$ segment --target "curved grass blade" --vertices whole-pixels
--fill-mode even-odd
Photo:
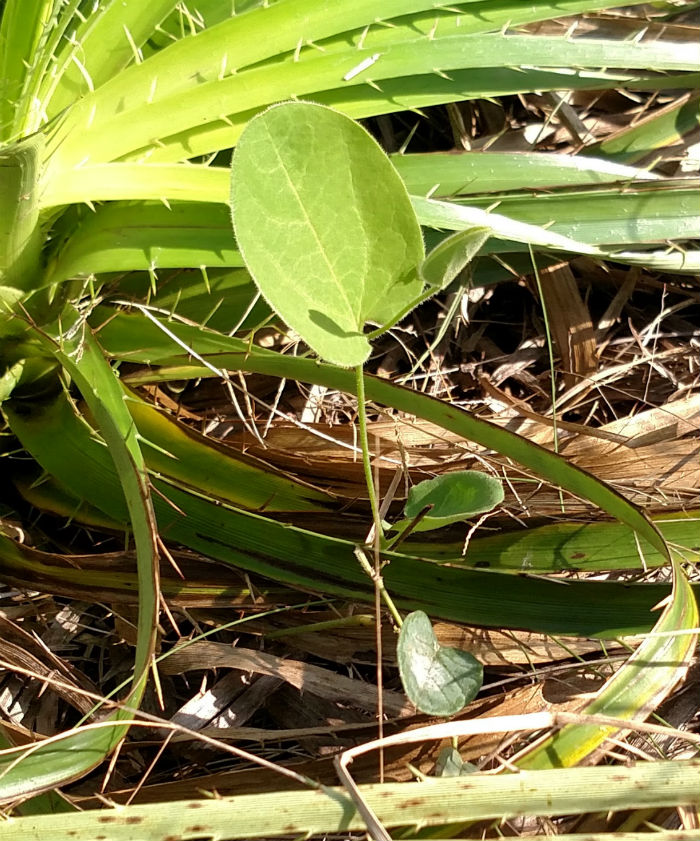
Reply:
[[[175,421],[131,392],[126,391],[126,404],[141,438],[141,445],[147,467],[153,474],[165,476],[183,485],[249,510],[276,512],[324,511],[334,507],[334,496],[290,477],[255,458],[242,454]]]
[[[645,170],[610,162],[602,158],[532,152],[504,152],[471,150],[467,156],[444,152],[415,154],[396,154],[389,157],[412,194],[453,200],[456,196],[523,190],[530,192],[545,189],[601,186],[605,184],[643,180],[660,180],[659,176]]]
[[[482,70],[482,84],[472,89],[471,98],[494,94],[484,87],[494,69],[522,68],[518,91],[542,89],[535,72],[552,68],[655,68],[668,71],[694,71],[700,59],[700,51],[691,43],[555,37],[495,31],[476,15],[443,14],[431,35],[417,27],[403,8],[408,21],[391,27],[375,27],[363,34],[362,26],[373,22],[376,15],[360,20],[360,9],[352,9],[361,30],[355,32],[362,45],[347,38],[333,50],[294,52],[284,61],[246,65],[244,55],[253,51],[264,57],[274,40],[294,40],[290,52],[297,46],[299,23],[280,34],[271,32],[275,17],[289,15],[295,2],[272,10],[264,9],[223,23],[192,38],[183,39],[123,73],[77,102],[57,126],[52,144],[56,158],[48,166],[71,170],[85,158],[85,143],[101,157],[90,156],[94,163],[156,153],[159,161],[189,158],[234,145],[237,134],[211,147],[210,129],[219,129],[226,120],[239,127],[256,111],[288,97],[292,90],[297,98],[315,98],[316,92],[364,86],[365,74],[351,74],[363,61],[376,56],[370,78],[380,87],[387,81],[438,71],[449,79],[451,71]],[[259,42],[252,47],[243,43],[243,30],[256,25]],[[183,156],[178,144],[169,141],[187,133],[190,152]],[[334,22],[317,14],[315,23],[329,35]],[[316,41],[309,26],[303,37]],[[222,65],[235,65],[229,72],[221,72]],[[477,33],[467,32],[468,20]],[[455,88],[452,99],[460,98]],[[512,17],[506,25],[516,25]]]
[[[413,196],[412,201],[420,222],[423,226],[456,231],[478,226],[489,226],[499,238],[536,246],[612,259],[620,262],[668,271],[687,273],[697,273],[700,269],[700,252],[692,249],[677,251],[647,251],[633,252],[623,251],[613,247],[603,248],[573,239],[563,234],[479,208],[450,202],[436,201]],[[686,218],[684,226],[691,229],[697,224],[697,218]]]
[[[540,573],[570,571],[637,570],[641,567],[652,568],[665,565],[668,561],[656,548],[647,545],[642,552],[632,530],[623,524],[611,522],[591,522],[581,523],[557,522],[551,524],[497,533],[484,537],[476,537],[471,540],[466,555],[462,556],[463,542],[453,543],[443,541],[438,545],[410,537],[403,545],[404,551],[441,562],[485,569]],[[700,563],[700,546],[698,542],[700,509],[651,515],[651,519],[660,530],[665,540],[685,562]]]
[[[539,446],[516,434],[473,416],[465,411],[425,395],[378,378],[365,375],[365,388],[368,399],[424,419],[506,456],[540,477],[591,502],[636,531],[665,557],[669,558],[668,550],[660,533],[642,512],[609,486],[556,454]],[[170,324],[170,328],[192,349],[218,366],[304,381],[355,394],[354,373],[310,360],[285,356],[256,349],[240,353],[241,343],[211,332],[205,332],[183,325]],[[154,324],[152,330],[141,332],[142,347],[121,358],[152,364],[188,364],[189,360],[177,353],[171,340],[164,336],[156,336],[158,329]],[[119,352],[118,347],[110,344],[113,336],[123,331],[131,316],[123,315],[105,322],[100,331],[100,340],[108,353]]]
[[[593,701],[580,710],[585,714],[597,714],[634,721],[646,719],[669,694],[686,672],[695,649],[699,629],[698,605],[689,583],[678,562],[673,560],[673,588],[666,605],[652,632],[635,651],[626,663],[604,686]],[[535,769],[575,765],[590,755],[608,738],[616,733],[616,729],[583,724],[569,725],[535,745],[516,761],[519,768]]]
[[[623,129],[616,132],[610,137],[599,143],[594,144],[581,151],[583,155],[603,155],[606,159],[622,163],[634,163],[644,159],[658,150],[663,150],[682,142],[684,137],[696,130],[700,121],[698,110],[700,103],[700,96],[687,96],[678,101],[674,100],[671,104]]]
[[[39,135],[0,150],[0,253],[0,332],[6,333],[7,313],[14,311],[20,292],[32,287],[41,262],[41,238],[36,180],[40,170],[43,151],[42,139]]]
[[[498,820],[517,815],[549,816],[688,805],[697,807],[700,801],[697,783],[700,763],[696,761],[639,762],[628,766],[601,766],[505,775],[472,774],[460,777],[446,777],[417,782],[358,786],[361,796],[384,826],[391,827],[438,827],[461,820]],[[0,824],[0,841],[30,838],[72,841],[76,838],[93,838],[97,832],[104,832],[106,817],[110,841],[133,841],[135,825],[144,838],[186,838],[195,820],[201,837],[226,839],[269,838],[280,835],[307,836],[338,834],[365,830],[364,820],[344,789],[324,787],[313,791],[306,790],[123,806],[107,810],[88,810],[71,815],[18,818]],[[567,841],[627,841],[644,841],[658,837],[654,832],[645,834],[583,835],[560,836]],[[672,841],[690,841],[698,836],[696,829],[686,833],[674,831]]]
[[[73,169],[84,157],[85,145],[89,143],[94,163],[120,159],[159,148],[158,160],[178,160],[168,146],[170,136],[190,132],[191,146],[188,158],[215,150],[200,148],[209,128],[221,126],[223,116],[239,126],[243,117],[288,97],[291,90],[299,98],[315,98],[315,92],[363,85],[367,74],[350,74],[365,60],[377,55],[370,72],[372,80],[381,87],[385,81],[438,71],[448,77],[452,71],[521,68],[520,91],[536,90],[537,83],[528,68],[543,70],[573,67],[591,69],[655,68],[668,71],[694,71],[700,61],[700,50],[693,43],[673,43],[665,40],[634,42],[622,40],[544,36],[505,32],[466,33],[463,20],[454,14],[443,16],[432,37],[412,26],[372,29],[361,48],[347,40],[340,48],[294,54],[285,61],[262,63],[249,68],[242,65],[241,51],[228,41],[224,54],[238,72],[221,73],[221,64],[211,73],[212,54],[206,54],[207,45],[220,40],[224,29],[235,30],[229,21],[192,39],[181,40],[79,100],[58,126],[54,143],[56,161],[48,166]],[[489,76],[484,72],[482,86],[470,92],[473,99],[492,92],[482,89]],[[147,110],[141,90],[148,79]],[[195,68],[189,63],[196,51],[199,63]],[[152,78],[164,75],[157,85],[153,91]],[[264,9],[268,33],[271,15]],[[218,148],[232,147],[235,137]]]
[[[666,585],[628,585],[612,582],[562,582],[530,577],[436,567],[411,555],[387,552],[386,583],[399,608],[409,610],[421,609],[437,618],[487,627],[511,627],[558,635],[593,636],[610,639],[649,631],[653,624],[652,608],[670,592]],[[308,591],[371,603],[374,595],[366,577],[359,576],[353,550],[355,544],[287,526],[178,492],[163,483],[156,483],[157,489],[182,508],[187,518],[167,521],[168,506],[155,501],[169,537],[223,563]],[[170,590],[171,581],[163,585],[177,603],[208,604],[226,590],[226,576],[213,570],[210,583],[188,583]],[[25,560],[10,554],[8,562],[0,561],[0,575],[5,568],[8,581],[32,583],[32,569],[44,571],[33,586],[60,576],[62,567],[54,568],[47,558]],[[133,602],[135,590],[133,576],[91,569],[86,581]],[[111,477],[99,474],[103,483]]]
[[[46,342],[78,387],[96,419],[108,448],[105,452],[121,493],[135,542],[138,574],[139,603],[134,678],[125,702],[127,706],[137,707],[143,695],[154,649],[158,610],[158,574],[155,521],[145,471],[133,422],[125,407],[121,388],[86,324],[78,316],[67,333]],[[69,731],[57,740],[5,753],[0,759],[0,800],[5,802],[47,791],[81,776],[99,764],[124,736],[128,727],[118,723],[131,717],[130,713],[118,711],[111,715],[114,726],[92,731]],[[51,445],[60,448],[61,434],[51,439]]]
[[[72,598],[83,598],[90,601],[116,602],[137,605],[139,596],[135,558],[133,553],[117,553],[86,555],[64,555],[39,550],[17,542],[10,536],[5,535],[0,521],[0,579],[20,587]],[[250,603],[251,590],[239,582],[239,576],[234,577],[229,569],[206,562],[193,563],[186,557],[178,557],[178,566],[186,577],[182,579],[168,563],[161,566],[161,592],[170,603],[187,607],[229,607]],[[287,602],[294,591],[279,586],[266,588],[258,584],[255,593],[271,602]]]
[[[110,532],[122,532],[129,527],[125,520],[119,521],[109,516],[88,501],[79,499],[66,488],[55,482],[49,475],[32,469],[12,471],[12,481],[16,489],[24,499],[39,510],[48,511],[64,518],[69,522],[73,520],[82,525]]]
[[[122,200],[127,201],[152,200],[227,204],[229,200],[230,172],[227,168],[192,164],[168,164],[112,162],[99,164],[88,164],[76,170],[59,170],[47,183],[39,199],[41,209],[65,205],[89,202]],[[103,213],[106,209],[100,208],[98,212]]]
[[[490,627],[520,627],[547,633],[611,637],[648,630],[653,623],[652,607],[669,593],[664,585],[628,585],[612,582],[560,582],[520,575],[503,574],[438,565],[407,554],[388,552],[383,578],[399,607],[409,610],[420,609],[435,617]],[[372,602],[373,585],[356,562],[353,542],[321,535],[235,509],[215,499],[154,479],[154,504],[162,537],[185,545],[206,556],[307,591]],[[126,520],[126,507],[109,454],[64,394],[29,414],[14,411],[11,403],[6,410],[13,430],[30,454],[57,480],[116,519]],[[53,446],[60,437],[61,448]]]
[[[700,74],[649,75],[628,71],[582,71],[572,76],[571,70],[528,70],[525,85],[522,70],[505,67],[460,70],[451,70],[448,74],[438,75],[431,67],[418,75],[382,80],[379,90],[376,83],[338,87],[342,69],[337,74],[330,90],[306,89],[305,97],[338,110],[356,119],[405,110],[419,110],[426,107],[474,98],[476,91],[481,98],[521,94],[524,89],[540,91],[561,90],[602,90],[625,87],[638,91],[687,89],[698,84]],[[248,120],[265,107],[290,96],[290,85],[279,84],[261,106],[221,118],[199,129],[195,128],[168,136],[165,146],[140,150],[150,155],[153,162],[164,163],[185,160],[192,155],[230,147],[243,130]],[[352,62],[358,62],[353,53]]]
[[[520,223],[540,227],[581,242],[600,247],[628,243],[659,242],[668,239],[691,239],[700,237],[700,223],[693,213],[700,184],[699,179],[686,178],[681,180],[664,180],[663,186],[651,181],[641,184],[606,187],[584,190],[577,188],[535,195],[525,193],[499,196],[498,213]],[[493,196],[470,196],[467,200],[470,208],[486,209],[494,205]]]

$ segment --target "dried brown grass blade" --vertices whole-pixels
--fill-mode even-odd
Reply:
[[[371,712],[376,711],[378,694],[376,686],[356,679],[349,678],[326,669],[299,661],[285,659],[273,655],[252,650],[232,647],[226,644],[206,641],[201,641],[174,651],[161,663],[160,670],[169,675],[206,668],[233,668],[243,671],[269,675],[283,679],[301,691],[307,692],[329,700],[342,700]],[[414,711],[401,692],[385,691],[383,697],[385,713],[394,716],[409,715]]]
[[[540,282],[550,328],[556,346],[562,359],[563,379],[566,388],[572,387],[597,369],[595,334],[589,311],[584,303],[569,263],[563,262],[540,270]]]

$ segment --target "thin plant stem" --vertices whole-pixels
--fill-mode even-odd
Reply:
[[[364,373],[362,365],[357,365],[355,369],[358,407],[358,423],[364,473],[371,509],[374,527],[375,541],[383,537],[379,507],[374,485],[369,448],[365,399]]]
[[[403,620],[396,606],[387,590],[385,589],[381,575],[377,576],[375,571],[365,555],[365,551],[363,547],[357,546],[354,551],[355,556],[363,570],[375,583],[387,608],[390,612],[397,628],[401,628],[403,624]]]
[[[376,620],[375,624],[377,655],[377,717],[379,738],[383,738],[383,685],[381,607],[382,595],[386,601],[387,594],[384,589],[381,574],[380,544],[383,539],[381,519],[372,470],[368,438],[363,366],[358,364],[355,368],[357,391],[359,433],[365,479],[372,513],[373,525],[373,548],[374,568],[370,568],[370,574],[374,584],[374,597]],[[379,755],[379,782],[384,782],[384,756],[382,750]]]

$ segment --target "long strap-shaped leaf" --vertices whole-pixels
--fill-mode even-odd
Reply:
[[[118,558],[103,554],[67,556],[40,551],[4,535],[0,523],[0,576],[5,582],[24,589],[32,589],[68,597],[135,603],[138,598],[138,582],[133,566],[122,552]],[[165,598],[173,604],[197,607],[245,602],[250,595],[247,587],[234,584],[227,568],[208,565],[186,570],[184,581],[168,565],[162,569],[161,590]],[[569,625],[578,620],[577,612],[589,608],[588,599],[582,606],[578,600],[580,584],[572,581],[566,588],[548,589],[535,579],[523,578],[517,584],[522,602],[514,611],[508,603],[493,606],[487,594],[484,607],[491,608],[494,623],[501,616],[507,621],[520,623],[527,613],[531,624],[543,624],[536,615],[547,612],[548,605],[540,599],[548,592],[558,597],[561,607],[570,609]],[[614,608],[625,614],[626,620],[641,619],[640,631],[649,628],[653,619],[652,607],[669,592],[662,586],[636,585],[629,590],[600,583],[590,590],[592,599],[597,593],[601,604],[612,596]],[[78,500],[74,496],[72,507],[56,507],[58,488],[55,481],[45,480],[40,487],[43,492],[39,497],[30,492],[27,498],[35,507],[69,516],[76,511]],[[476,574],[463,605],[463,621],[467,622],[476,599],[483,600],[488,588],[500,590],[500,584],[494,588],[493,577]],[[353,562],[350,543],[334,543],[329,546],[336,552],[338,577],[341,583],[345,568]],[[288,591],[278,585],[266,588],[259,581],[255,588],[267,598],[276,601],[288,598]],[[99,520],[92,509],[90,523],[100,528],[120,529],[121,525],[102,514]],[[401,565],[408,563],[410,573],[416,570],[416,556],[395,553],[394,558]],[[432,577],[433,570],[425,563],[418,568],[417,585]],[[543,561],[556,555],[544,546],[539,573],[556,571],[554,563],[546,570]],[[630,616],[626,613],[640,592],[647,597]],[[435,604],[424,607],[435,616],[441,615],[441,603],[435,599]],[[250,530],[264,532],[264,524],[255,521]],[[602,621],[603,617],[597,611],[589,621]],[[457,581],[468,585],[470,580],[462,576]],[[478,541],[474,541],[474,552],[479,552]],[[185,567],[183,559],[178,559],[179,567]],[[564,628],[565,618],[560,618],[560,625]],[[22,489],[23,496],[27,494],[26,484]],[[82,522],[79,513],[75,520]]]
[[[178,423],[132,393],[127,393],[128,408],[141,437],[144,457],[150,470],[195,488],[204,488],[215,497],[245,509],[263,512],[309,512],[335,509],[334,497],[268,466],[264,462],[236,451]]]
[[[582,712],[589,715],[600,714],[632,721],[646,719],[669,694],[684,674],[691,660],[696,644],[698,628],[698,605],[689,584],[678,563],[674,560],[673,590],[664,610],[653,630],[624,665],[600,690],[593,701],[585,706]],[[583,724],[567,726],[533,746],[517,763],[522,769],[536,769],[575,765],[588,756],[608,738],[615,733],[617,729]]]
[[[479,418],[462,409],[380,378],[365,375],[365,387],[367,398],[405,413],[422,418],[511,459],[541,478],[591,502],[636,531],[665,557],[671,557],[659,531],[644,514],[610,486],[558,455],[518,435]],[[238,340],[197,328],[170,322],[167,326],[184,344],[209,361],[214,367],[260,373],[311,383],[354,394],[356,389],[353,372],[307,359],[292,357],[248,347]],[[106,352],[121,359],[155,365],[186,365],[191,361],[177,349],[173,340],[153,323],[147,325],[141,317],[122,314],[105,322],[99,332],[99,339]],[[139,335],[139,348],[127,351],[126,339],[130,335]],[[212,376],[212,372],[202,366],[203,376]]]
[[[107,447],[105,452],[123,493],[136,548],[139,598],[139,611],[134,676],[125,704],[137,708],[143,695],[154,649],[158,606],[158,573],[155,520],[143,461],[134,424],[126,407],[122,389],[89,329],[78,317],[68,333],[47,344],[78,387],[96,420]],[[118,722],[132,717],[130,713],[118,711],[111,716],[116,726],[90,731],[75,731],[47,744],[13,750],[0,756],[0,801],[8,801],[51,789],[81,776],[99,764],[124,736],[128,727]],[[60,446],[60,432],[47,441],[49,446]],[[77,460],[78,470],[86,467]]]
[[[0,99],[0,135],[4,141],[15,135],[17,112],[24,103],[19,97],[26,86],[36,60],[36,52],[42,37],[44,26],[48,24],[51,13],[50,4],[45,0],[8,0],[3,5],[0,26],[0,76],[3,86],[2,95]]]
[[[623,524],[612,522],[555,522],[547,525],[515,530],[506,530],[484,537],[474,537],[469,544],[469,551],[463,557],[464,539],[427,542],[410,538],[404,542],[399,553],[464,567],[521,573],[545,573],[624,570],[638,570],[640,565],[640,550],[633,531]],[[12,479],[22,496],[39,510],[46,510],[85,525],[109,531],[121,530],[124,526],[88,502],[77,497],[48,477],[40,479],[35,470],[14,473]],[[667,512],[651,516],[666,540],[686,563],[700,562],[700,550],[695,546],[700,518],[700,509],[681,512]],[[337,519],[337,509],[329,513],[322,502],[315,519],[319,532],[327,533],[326,523]],[[650,546],[643,556],[644,565],[649,569],[665,565],[668,560]],[[159,446],[159,438],[152,441]]]
[[[232,145],[238,132],[252,112],[291,95],[313,97],[316,92],[362,88],[367,77],[379,82],[475,66],[484,68],[528,66],[545,67],[653,67],[667,70],[696,68],[692,44],[638,43],[499,33],[499,29],[553,16],[550,4],[500,3],[494,15],[491,3],[467,3],[461,10],[445,9],[418,18],[416,14],[442,3],[384,2],[382,20],[402,16],[385,28],[377,25],[377,9],[366,1],[338,6],[332,14],[313,0],[293,0],[221,22],[193,38],[186,38],[132,66],[77,102],[57,126],[55,146],[59,168],[74,168],[89,154],[93,162],[115,160],[137,152],[156,153],[159,160],[188,158]],[[299,44],[342,35],[324,51],[299,51]],[[375,55],[371,75],[353,72],[355,66]],[[178,134],[191,134],[188,153],[178,143]],[[574,12],[579,3],[560,3],[556,14],[563,15],[566,5]],[[264,61],[285,54],[286,61]],[[483,96],[477,87],[471,95]],[[467,48],[464,39],[474,39]]]
[[[388,564],[383,573],[387,587],[401,608],[423,610],[436,617],[490,627],[519,627],[554,634],[598,635],[610,637],[648,630],[653,623],[652,606],[669,594],[664,585],[627,586],[616,582],[567,582],[439,565],[403,554],[387,553]],[[356,561],[351,542],[310,532],[233,508],[209,496],[205,487],[199,493],[153,478],[157,493],[152,497],[161,534],[211,558],[313,592],[366,601],[373,600],[373,586]],[[27,415],[8,405],[7,414],[16,436],[47,472],[117,520],[126,521],[126,505],[109,454],[64,394]]]
[[[500,776],[481,774],[417,782],[359,786],[360,794],[385,826],[436,827],[463,820],[496,820],[515,815],[539,816],[700,804],[697,779],[700,768],[699,762],[638,762],[630,767],[603,766]],[[41,841],[69,841],[95,838],[103,832],[112,841],[133,841],[134,837],[160,839],[211,838],[222,839],[268,838],[280,835],[308,836],[335,834],[364,829],[364,822],[344,789],[319,789],[125,806],[110,810],[83,811],[70,816],[43,816],[6,821],[0,824],[0,841],[32,838]],[[641,841],[642,836],[608,835],[605,841]],[[562,836],[570,840],[599,841],[599,836]],[[690,841],[698,835],[673,834],[674,841]],[[658,835],[651,833],[642,837],[654,840]]]

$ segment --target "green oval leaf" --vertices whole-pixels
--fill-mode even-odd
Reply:
[[[252,275],[266,301],[322,358],[343,366],[361,365],[370,354],[370,345],[362,330],[367,322],[383,325],[417,299],[424,285],[417,272],[424,255],[421,232],[404,184],[382,149],[362,127],[347,117],[324,106],[297,102],[274,106],[250,121],[238,143],[232,165],[231,205],[237,244]]]
[[[456,714],[478,694],[483,681],[483,667],[469,652],[441,646],[437,640],[428,617],[423,611],[415,611],[408,615],[402,625],[397,645],[397,655],[402,683],[407,696],[418,709],[429,715],[448,716]]]
[[[457,471],[444,474],[432,479],[421,482],[410,489],[404,508],[405,519],[396,524],[394,528],[406,526],[423,511],[430,506],[428,513],[417,523],[413,526],[412,531],[426,531],[442,527],[464,519],[470,516],[491,510],[503,501],[504,495],[502,484],[499,480],[480,471]]]

